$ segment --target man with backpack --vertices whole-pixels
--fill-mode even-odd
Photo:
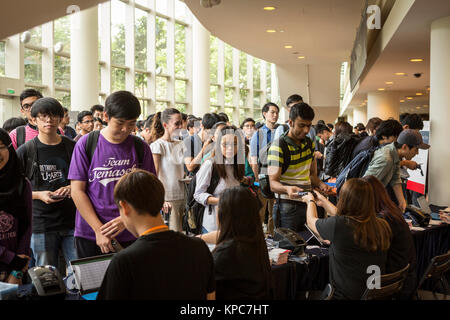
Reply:
[[[276,229],[277,227],[287,228],[297,231],[303,230],[306,219],[306,205],[301,199],[299,192],[310,191],[316,186],[325,192],[329,192],[331,188],[319,179],[317,175],[317,168],[314,160],[315,142],[307,136],[312,124],[315,115],[313,110],[307,103],[300,103],[293,106],[290,111],[289,122],[290,129],[279,138],[273,142],[269,150],[268,162],[268,171],[271,191],[274,192],[277,200],[273,210],[273,218]]]
[[[70,197],[71,186],[68,177],[69,167],[75,143],[74,141],[57,133],[59,124],[64,115],[63,108],[59,102],[52,98],[41,98],[33,104],[31,114],[33,121],[38,126],[39,135],[18,148],[17,153],[23,165],[27,177],[32,183],[33,212],[31,246],[36,266],[49,265],[58,266],[58,254],[60,249],[65,257],[66,265],[69,266],[69,261],[76,259],[74,244],[75,204]],[[61,274],[65,275],[65,270],[60,270]]]
[[[265,104],[262,110],[262,115],[265,121],[264,125],[255,132],[250,141],[250,155],[249,162],[254,173],[255,179],[263,189],[267,180],[268,182],[267,169],[267,159],[268,149],[274,138],[275,129],[277,128],[277,124],[279,112],[279,107],[275,104],[270,102]],[[260,213],[261,221],[265,222],[265,217],[267,213],[267,231],[269,234],[273,234],[273,230],[272,211],[274,203],[274,199],[269,197],[263,193],[262,193],[260,188],[258,195],[259,198],[262,203],[262,207]]]
[[[139,100],[131,93],[127,91],[119,91],[112,93],[105,101],[105,113],[108,126],[100,131],[94,131],[82,137],[76,144],[70,167],[69,176],[71,180],[72,197],[77,207],[75,229],[75,244],[77,253],[80,258],[98,255],[116,251],[115,243],[119,243],[122,247],[126,247],[135,241],[135,237],[126,230],[113,197],[114,186],[121,177],[135,168],[140,168],[156,174],[150,147],[141,139],[131,134],[135,128],[137,119],[141,111]]]

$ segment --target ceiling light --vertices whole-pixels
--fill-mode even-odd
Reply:
[[[268,33],[275,33],[276,31],[277,30],[270,29],[265,31]]]
[[[402,103],[406,101],[403,99],[399,101]]]
[[[305,59],[305,57],[303,56],[299,56],[298,59]]]
[[[412,100],[414,98],[412,97],[407,97],[407,100]]]
[[[417,106],[416,109],[421,109],[421,107],[419,106]]]
[[[395,73],[395,75],[400,76],[405,76],[406,74],[407,73],[400,72],[399,73]]]
[[[409,60],[412,62],[421,62],[424,60],[420,58],[414,58]]]
[[[385,88],[378,88],[378,91],[385,91]]]
[[[285,31],[283,30],[278,31],[281,33],[282,33]]]
[[[284,48],[289,49],[294,47],[291,45],[285,45]]]
[[[416,93],[416,96],[422,96],[424,94],[422,93]]]
[[[385,82],[385,84],[390,85],[394,84],[393,83],[392,81],[387,81],[389,82]]]
[[[269,6],[262,8],[267,11],[272,11],[276,9],[277,8],[272,6]]]

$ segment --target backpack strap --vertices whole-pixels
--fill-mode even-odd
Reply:
[[[138,160],[138,168],[142,168],[144,155],[144,144],[143,140],[138,137],[134,135],[132,135],[134,141],[134,145]]]
[[[89,133],[88,136],[85,149],[87,157],[88,157],[89,163],[91,163],[93,157],[98,141],[100,133],[101,132],[97,130]]]
[[[31,181],[32,178],[38,165],[37,162],[37,145],[36,141],[37,137],[35,137],[35,138],[25,144],[27,158],[26,161],[25,176]]]
[[[71,139],[65,136],[61,135],[62,141],[64,145],[65,149],[67,155],[69,160],[69,165],[70,163],[74,148],[75,145]]]
[[[26,126],[19,126],[16,130],[16,140],[17,148],[24,144],[25,143],[26,135]]]

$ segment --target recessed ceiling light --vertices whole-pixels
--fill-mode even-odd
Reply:
[[[378,91],[385,91],[385,88],[378,88]]]
[[[298,56],[298,59],[305,59],[305,57],[303,56]]]
[[[412,97],[407,97],[407,100],[412,100],[414,98]]]
[[[270,29],[265,31],[268,33],[275,33],[276,31],[277,30]]]
[[[424,94],[422,93],[416,93],[416,96],[422,96]]]
[[[406,101],[403,99],[399,101],[402,103]]]
[[[285,45],[284,48],[289,49],[294,47],[291,45]]]
[[[417,106],[416,109],[421,109],[421,107],[419,106]]]
[[[272,11],[276,9],[276,7],[271,6],[267,6],[263,8],[264,10],[268,11]]]
[[[392,81],[387,81],[389,82],[385,82],[385,84],[390,85],[394,84],[393,83]]]
[[[283,30],[278,31],[281,33],[282,33],[285,31]]]
[[[406,74],[407,73],[399,72],[397,73],[395,73],[395,75],[400,76],[405,76]]]
[[[412,62],[421,62],[424,60],[420,58],[414,58],[409,60]]]

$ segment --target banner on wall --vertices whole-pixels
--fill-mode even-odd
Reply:
[[[419,153],[412,160],[416,162],[421,165],[421,169],[413,170],[407,170],[410,176],[407,182],[407,189],[423,194],[425,194],[426,181],[428,161],[428,156],[429,152],[426,150],[419,149]],[[422,131],[420,131],[424,143],[429,144],[430,126],[430,121],[423,121],[424,127]]]

